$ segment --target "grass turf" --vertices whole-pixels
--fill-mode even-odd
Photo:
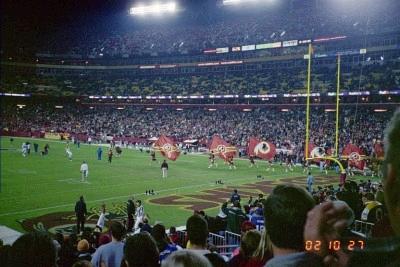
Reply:
[[[162,179],[159,161],[163,158],[157,153],[157,163],[150,164],[150,154],[129,149],[124,149],[120,158],[114,156],[111,165],[107,161],[107,149],[103,147],[103,157],[101,161],[97,160],[96,145],[82,145],[79,149],[74,145],[70,145],[74,160],[68,161],[65,151],[65,143],[43,140],[36,140],[28,138],[15,138],[12,145],[9,137],[1,137],[1,165],[0,224],[8,226],[19,231],[23,230],[18,220],[29,218],[58,211],[73,211],[75,203],[80,195],[84,196],[89,207],[126,201],[131,196],[144,200],[145,212],[149,214],[152,221],[163,221],[167,226],[174,225],[184,225],[187,218],[192,212],[172,206],[160,206],[147,202],[151,198],[174,194],[195,193],[200,190],[221,187],[221,185],[215,185],[216,180],[222,179],[225,186],[239,185],[245,183],[257,181],[256,176],[260,174],[266,176],[270,179],[276,179],[285,177],[304,176],[301,168],[297,168],[291,173],[285,173],[281,167],[276,167],[276,172],[270,175],[266,172],[264,163],[259,162],[259,168],[249,168],[248,160],[236,160],[237,170],[230,170],[219,159],[219,167],[215,169],[208,169],[208,157],[199,155],[181,155],[176,162],[168,162],[170,169],[167,179]],[[33,152],[33,145],[31,145],[31,154],[24,158],[19,150],[23,141],[35,142],[39,144],[39,152],[43,149],[44,143],[49,143],[50,147],[49,155],[43,157]],[[89,183],[80,183],[80,166],[83,160],[87,161],[89,166]],[[147,196],[143,193],[149,189],[153,189],[159,193],[155,196]],[[217,208],[206,211],[213,215],[217,213]]]

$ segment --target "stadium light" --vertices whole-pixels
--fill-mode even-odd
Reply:
[[[172,13],[176,11],[176,3],[174,2],[170,2],[172,3],[167,3],[163,4],[159,3],[155,3],[150,5],[143,6],[145,5],[141,5],[134,7],[130,8],[129,13],[132,15],[138,15],[155,14],[168,13]]]
[[[268,2],[272,2],[275,0],[223,0],[223,5],[235,5],[239,4],[256,3]]]

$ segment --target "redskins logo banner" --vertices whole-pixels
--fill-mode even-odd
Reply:
[[[363,170],[364,168],[365,162],[364,158],[365,156],[361,149],[355,145],[353,144],[347,144],[343,150],[343,158],[345,158],[349,160],[349,165],[350,167],[354,167],[358,169]]]
[[[313,143],[309,143],[308,152],[309,150],[309,158],[313,159],[313,161],[318,163],[322,160],[319,158],[322,158],[326,156],[325,150],[323,147],[314,145]]]
[[[248,143],[248,155],[252,157],[257,157],[263,159],[269,160],[273,159],[276,154],[276,149],[275,145],[269,142],[264,141],[260,141],[260,140],[254,137],[251,137]]]
[[[163,135],[161,135],[158,140],[154,143],[153,147],[155,151],[160,151],[161,155],[169,159],[170,160],[174,161],[179,157],[180,153],[180,151],[178,147],[173,140]]]
[[[236,147],[229,144],[227,142],[217,135],[214,135],[210,145],[209,148],[210,152],[216,155],[225,160],[235,155],[237,151]]]

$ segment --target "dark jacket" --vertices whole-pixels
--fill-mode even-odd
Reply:
[[[75,208],[75,212],[77,217],[82,217],[88,214],[87,213],[86,203],[83,201],[80,200],[76,202]]]
[[[246,220],[246,216],[245,214],[240,208],[236,207],[231,207],[233,208],[224,208],[223,211],[226,215],[227,213],[227,231],[228,231],[239,234],[241,233],[240,228],[242,222]]]
[[[135,213],[135,206],[133,202],[134,201],[128,201],[127,208],[127,214],[128,216],[131,215],[133,216]]]
[[[168,169],[168,164],[165,162],[164,161],[161,165],[161,168],[165,168]]]

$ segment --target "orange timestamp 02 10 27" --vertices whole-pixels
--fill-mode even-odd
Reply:
[[[323,245],[327,245],[328,250],[337,251],[342,249],[345,250],[352,251],[356,249],[363,250],[365,247],[365,241],[363,240],[355,240],[349,239],[351,240],[332,240],[327,243],[329,244],[323,244],[321,240],[306,240],[305,243],[305,250],[311,252],[316,252],[321,250],[321,246]]]

